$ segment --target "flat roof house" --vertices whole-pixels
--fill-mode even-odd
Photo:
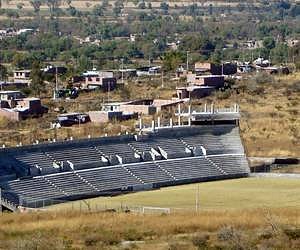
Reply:
[[[39,98],[24,98],[24,96],[21,92],[17,91],[1,91],[0,94],[0,116],[3,116],[11,120],[19,121],[25,119],[29,117],[37,117],[42,115],[48,111],[48,108],[42,106],[41,101]]]
[[[15,70],[14,73],[14,82],[18,83],[22,83],[29,84],[31,80],[30,79],[30,72],[32,71],[28,70]]]
[[[191,85],[200,85],[209,86],[217,88],[220,88],[224,86],[224,80],[225,80],[224,76],[220,75],[199,75],[191,73],[190,72],[187,76],[187,82]]]
[[[113,76],[113,72],[103,72],[93,71],[89,71],[83,74],[85,80],[84,81],[82,85],[83,88],[88,89],[94,89],[99,88],[106,92],[115,90],[117,85],[117,81],[116,77]]]

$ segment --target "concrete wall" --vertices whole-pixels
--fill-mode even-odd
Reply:
[[[21,119],[20,113],[19,112],[11,111],[12,110],[8,111],[0,108],[0,116],[6,117],[8,119],[15,121],[20,121]]]
[[[143,105],[135,105],[125,104],[121,104],[120,106],[120,110],[124,112],[136,112],[140,114],[151,115],[156,113],[157,109],[157,108],[153,106]]]
[[[224,77],[222,76],[197,76],[194,83],[195,85],[199,85],[212,86],[217,88],[225,86],[224,85]]]
[[[229,75],[236,74],[237,72],[237,65],[235,64],[230,63],[226,63],[222,65],[218,65],[211,63],[204,63],[199,62],[195,63],[195,71],[198,72],[209,72],[213,75],[220,75],[224,74],[225,75]]]

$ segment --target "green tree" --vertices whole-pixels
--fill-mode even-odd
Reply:
[[[8,74],[8,73],[7,69],[4,65],[0,64],[0,80],[5,81],[6,81]]]
[[[34,9],[34,12],[38,15],[40,11],[40,8],[42,4],[42,0],[31,0],[30,3]]]
[[[123,1],[119,0],[117,0],[114,5],[113,12],[115,15],[115,16],[119,16],[121,14],[122,10],[124,7]]]
[[[39,96],[46,91],[44,80],[44,76],[42,71],[41,70],[41,65],[39,61],[34,61],[32,65],[32,69],[30,74],[31,84],[30,86],[34,94],[38,95]]]
[[[165,71],[169,71],[174,70],[178,67],[180,63],[184,62],[185,57],[182,53],[175,51],[171,51],[173,52],[167,52],[164,57],[163,60],[163,68]]]
[[[168,3],[164,2],[163,1],[160,5],[160,7],[163,11],[164,14],[168,14],[169,8],[169,7]]]
[[[141,9],[145,9],[146,7],[146,5],[144,1],[143,1],[139,3],[138,8]]]
[[[17,7],[20,11],[22,9],[24,4],[22,3],[18,3],[17,6]]]
[[[70,7],[72,2],[72,0],[65,0],[66,4]]]
[[[92,10],[92,14],[96,16],[103,16],[104,12],[104,9],[102,5],[97,4],[97,5],[94,6]]]
[[[55,15],[53,14],[57,14],[60,6],[62,4],[62,0],[45,0],[47,6],[48,6],[51,16],[52,17]]]
[[[271,49],[275,48],[276,44],[276,43],[273,37],[266,37],[263,41],[263,45],[266,49],[271,50]]]

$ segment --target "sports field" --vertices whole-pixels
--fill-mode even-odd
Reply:
[[[52,209],[86,209],[89,205],[91,209],[98,208],[129,208],[146,206],[170,208],[174,210],[196,210],[197,196],[198,193],[198,204],[200,210],[214,210],[254,208],[285,208],[300,207],[300,179],[250,178],[210,182],[163,188],[159,190],[147,191],[112,197],[104,197],[66,203],[49,207]]]

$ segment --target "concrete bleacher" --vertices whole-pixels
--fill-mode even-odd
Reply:
[[[18,200],[18,204],[22,206],[37,206],[35,207],[41,206],[51,200],[56,200],[60,198],[65,197],[65,194],[51,185],[42,177],[34,177],[34,178],[18,180],[11,181],[1,185],[9,196],[15,196],[14,200]]]
[[[177,160],[171,160],[159,162],[158,164],[161,168],[166,170],[171,174],[173,175],[176,180],[196,179],[201,178],[205,178],[213,176],[219,176],[223,174],[214,166],[208,161],[207,161],[205,157],[201,157],[203,158],[188,158],[180,160],[176,159]]]
[[[85,171],[78,171],[77,173],[83,178],[91,184],[100,191],[105,191],[116,190],[120,189],[126,190],[130,187],[142,184],[138,179],[129,173],[126,169],[121,166],[116,166],[114,167],[113,167],[93,169]]]
[[[108,165],[108,162],[95,148],[86,146],[81,146],[83,147],[76,147],[66,148],[58,150],[53,150],[46,152],[46,154],[54,159],[58,162],[63,163],[62,166],[65,170],[75,169],[83,169],[87,168],[104,166]]]
[[[109,159],[110,159],[114,156],[116,156],[117,162],[118,163],[122,164],[140,162],[141,160],[141,155],[140,155],[136,152],[126,143],[113,143],[115,144],[111,144],[99,145],[95,146],[99,152],[100,152]],[[116,164],[111,164],[114,165]]]
[[[249,173],[249,169],[247,160],[246,159],[243,155],[223,155],[219,156],[207,157],[209,159],[218,166],[227,174],[233,174]]]
[[[26,169],[29,169],[31,175],[38,175],[49,174],[57,172],[60,172],[60,166],[52,159],[48,157],[45,153],[41,152],[27,152],[29,153],[19,154],[15,155],[14,157],[20,166]]]
[[[166,182],[170,182],[175,180],[168,172],[161,169],[158,165],[153,162],[149,162],[141,164],[128,166],[126,168],[132,173],[136,176],[144,183],[155,183]]]
[[[18,204],[34,207],[68,200],[101,195],[105,193],[117,193],[133,191],[192,182],[248,176],[249,170],[238,128],[232,125],[221,125],[209,126],[205,125],[192,127],[166,130],[144,135],[135,136],[131,135],[109,138],[89,139],[55,144],[39,145],[0,150],[0,185],[6,198]],[[14,174],[11,178],[1,179],[11,173]],[[22,179],[11,180],[18,177]]]
[[[229,126],[220,126],[220,128],[210,128],[204,127],[200,133],[195,135],[190,135],[182,137],[181,140],[185,145],[192,150],[199,149],[200,145],[206,149],[206,154],[216,155],[217,154],[243,154],[244,151],[239,134],[239,131],[237,127]],[[224,129],[227,129],[231,127],[233,128],[227,133],[224,133]]]

